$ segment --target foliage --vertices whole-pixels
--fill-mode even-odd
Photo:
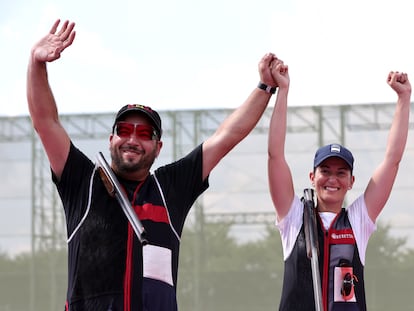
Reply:
[[[190,248],[193,252],[197,242],[197,231],[185,231],[184,236],[182,256],[188,260],[180,262],[179,299],[181,310],[185,311],[194,310],[194,305],[199,306],[196,310],[276,310],[279,303],[283,276],[283,257],[279,233],[274,226],[267,226],[266,231],[266,237],[261,240],[241,245],[229,238],[230,225],[216,224],[205,226],[202,261],[205,266],[194,262],[195,257],[187,253]],[[410,279],[414,277],[414,251],[407,248],[406,243],[407,239],[391,237],[389,225],[378,224],[377,231],[372,235],[367,250],[365,275],[368,310],[407,310],[411,304],[409,292],[411,288]],[[221,238],[216,237],[218,231]],[[202,276],[202,282],[198,276]]]
[[[405,311],[411,308],[411,281],[414,277],[413,260],[413,250],[406,247],[407,238],[395,238],[390,234],[391,226],[388,224],[383,224],[379,223],[376,230],[372,236],[368,245],[366,256],[365,274],[367,301],[370,310],[376,310],[380,311],[384,310]]]
[[[273,310],[277,304],[279,299],[283,269],[283,264],[280,240],[277,230],[273,227],[267,229],[267,238],[250,243],[241,244],[229,237],[230,225],[226,224],[206,224],[204,228],[204,243],[199,244],[200,232],[187,230],[184,234],[179,274],[179,301],[181,310],[194,310],[194,305],[198,306],[198,310]],[[198,246],[201,250],[200,260],[196,262],[197,256],[194,255]]]
[[[0,257],[0,310],[63,310],[66,287],[66,251],[61,251],[40,253],[33,257],[31,254],[24,253],[14,258],[4,257]]]
[[[231,225],[219,223],[206,224],[200,229],[186,228],[183,236],[180,260],[178,287],[178,298],[181,311],[229,311],[237,310],[242,311],[253,310],[257,311],[276,310],[279,304],[283,274],[283,258],[279,232],[272,224],[264,228],[264,238],[251,242],[242,244],[230,236]],[[0,251],[0,311],[40,310],[45,311],[63,310],[67,279],[67,255],[65,250],[39,253],[34,257],[30,254],[23,254],[12,259]],[[367,248],[365,276],[368,306],[370,311],[401,310],[409,310],[411,303],[410,298],[411,280],[414,276],[414,250],[406,248],[406,239],[392,237],[390,233],[391,226],[379,224],[377,230],[373,235]]]

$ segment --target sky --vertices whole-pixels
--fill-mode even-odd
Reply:
[[[135,103],[149,105],[158,110],[225,108],[235,108],[243,102],[259,82],[257,63],[266,52],[273,52],[289,66],[291,85],[289,95],[289,105],[293,106],[388,102],[394,102],[397,97],[385,81],[390,70],[406,72],[414,77],[412,33],[414,29],[410,0],[350,0],[344,1],[322,0],[212,0],[208,1],[190,0],[120,0],[116,1],[94,0],[36,0],[1,0],[0,18],[0,116],[28,115],[25,90],[27,65],[31,48],[36,42],[46,35],[56,19],[75,21],[76,38],[72,45],[65,50],[60,59],[48,64],[49,79],[60,113],[116,112],[124,104]]]

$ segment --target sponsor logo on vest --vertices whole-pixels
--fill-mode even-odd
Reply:
[[[335,240],[342,239],[354,239],[354,237],[352,233],[342,233],[338,234],[336,233],[332,233],[331,238]]]

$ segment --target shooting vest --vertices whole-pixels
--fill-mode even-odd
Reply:
[[[328,231],[325,230],[318,213],[317,227],[319,246],[319,267],[322,291],[323,306],[325,311],[366,311],[366,306],[363,273],[364,268],[360,260],[355,238],[345,208],[334,219]],[[292,252],[285,262],[283,287],[279,311],[308,311],[315,310],[311,263],[307,256],[304,229],[303,224],[302,226]]]

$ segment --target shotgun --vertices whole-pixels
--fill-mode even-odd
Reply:
[[[321,288],[321,282],[320,277],[318,257],[319,253],[319,248],[317,234],[317,227],[315,210],[314,197],[314,190],[308,188],[304,190],[304,195],[302,200],[304,207],[304,227],[306,246],[307,255],[311,262],[312,276],[314,293],[315,307],[315,311],[323,311],[322,295]]]
[[[118,201],[121,206],[123,211],[130,223],[139,241],[144,245],[148,243],[144,236],[145,236],[145,230],[141,222],[137,216],[130,203],[125,193],[113,171],[109,165],[101,152],[99,152],[96,157],[97,164],[100,176],[110,196],[115,197]]]

